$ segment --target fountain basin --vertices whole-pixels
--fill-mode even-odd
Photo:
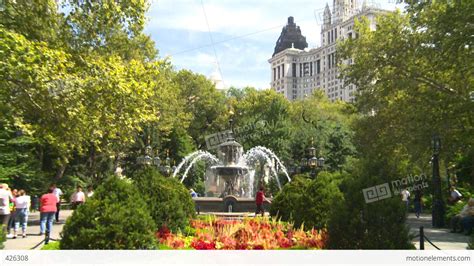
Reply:
[[[223,198],[211,197],[203,197],[193,198],[195,204],[197,213],[204,212],[252,212],[252,213],[256,211],[256,206],[255,199],[251,198],[246,198],[238,197],[231,195],[229,195]],[[271,204],[267,202],[264,202],[264,207],[267,212],[269,209]]]
[[[240,166],[235,165],[233,166],[215,166],[211,167],[216,173],[219,177],[220,176],[240,177],[248,173],[248,168],[247,168]]]

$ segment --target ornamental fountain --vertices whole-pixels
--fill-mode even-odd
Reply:
[[[270,149],[260,146],[255,147],[244,153],[243,146],[234,139],[233,135],[232,118],[230,121],[231,129],[227,137],[224,142],[217,146],[217,157],[209,152],[200,150],[187,155],[181,162],[173,173],[173,177],[178,177],[182,183],[186,178],[190,170],[197,162],[201,161],[206,163],[205,185],[206,192],[204,197],[198,197],[194,198],[198,212],[255,212],[255,198],[257,187],[265,180],[267,183],[273,177],[281,190],[281,185],[278,176],[279,172],[284,174],[289,182],[291,181],[286,169],[279,159]],[[266,169],[264,177],[255,179],[255,169],[259,165]]]

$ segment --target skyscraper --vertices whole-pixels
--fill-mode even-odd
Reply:
[[[321,28],[321,46],[316,48],[308,49],[306,39],[292,17],[288,17],[288,22],[277,41],[272,58],[268,61],[271,65],[271,87],[279,93],[283,94],[287,99],[292,100],[302,99],[317,89],[323,90],[330,100],[342,100],[348,102],[354,101],[357,88],[351,84],[344,84],[343,79],[338,79],[339,71],[336,62],[336,41],[348,38],[358,38],[357,34],[354,30],[354,20],[363,16],[367,17],[370,22],[370,27],[375,30],[375,17],[387,11],[372,7],[368,7],[365,3],[360,10],[354,0],[334,0],[332,12],[327,3],[323,15],[323,24]],[[352,63],[349,59],[347,63]]]

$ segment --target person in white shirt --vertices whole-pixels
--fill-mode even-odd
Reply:
[[[71,198],[71,201],[73,209],[76,209],[78,206],[83,204],[84,203],[85,203],[86,198],[81,186],[77,186],[77,190],[74,193]]]
[[[17,237],[17,233],[20,225],[21,223],[22,231],[22,237],[25,238],[26,236],[26,232],[28,220],[29,209],[31,204],[31,200],[30,196],[26,195],[26,193],[23,189],[18,192],[18,196],[15,201],[16,213],[14,231],[13,239]]]
[[[3,183],[4,184],[0,184],[0,222],[2,223],[4,232],[7,232],[7,227],[10,216],[10,203],[12,200],[12,194],[6,189],[8,189],[8,185]]]
[[[87,193],[87,198],[89,198],[93,196],[94,195],[93,186],[89,185],[91,186],[88,186]]]
[[[405,188],[400,192],[402,193],[400,193],[402,197],[402,201],[405,203],[407,211],[408,211],[409,205],[410,204],[409,200],[410,196],[410,192]]]
[[[55,220],[58,224],[59,220],[59,217],[61,201],[61,197],[63,194],[62,190],[55,185],[57,184],[52,184],[51,187],[53,190],[53,194],[56,196],[57,200],[56,206],[57,210],[55,216]]]
[[[462,195],[455,187],[451,186],[450,189],[450,194],[448,200],[448,201],[450,204],[454,204],[461,200],[462,196]]]

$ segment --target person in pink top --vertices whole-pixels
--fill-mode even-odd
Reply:
[[[45,232],[49,234],[51,233],[53,221],[57,210],[56,203],[57,205],[57,198],[55,194],[53,193],[53,189],[49,187],[48,192],[48,193],[41,196],[40,203],[40,235],[43,235]]]

